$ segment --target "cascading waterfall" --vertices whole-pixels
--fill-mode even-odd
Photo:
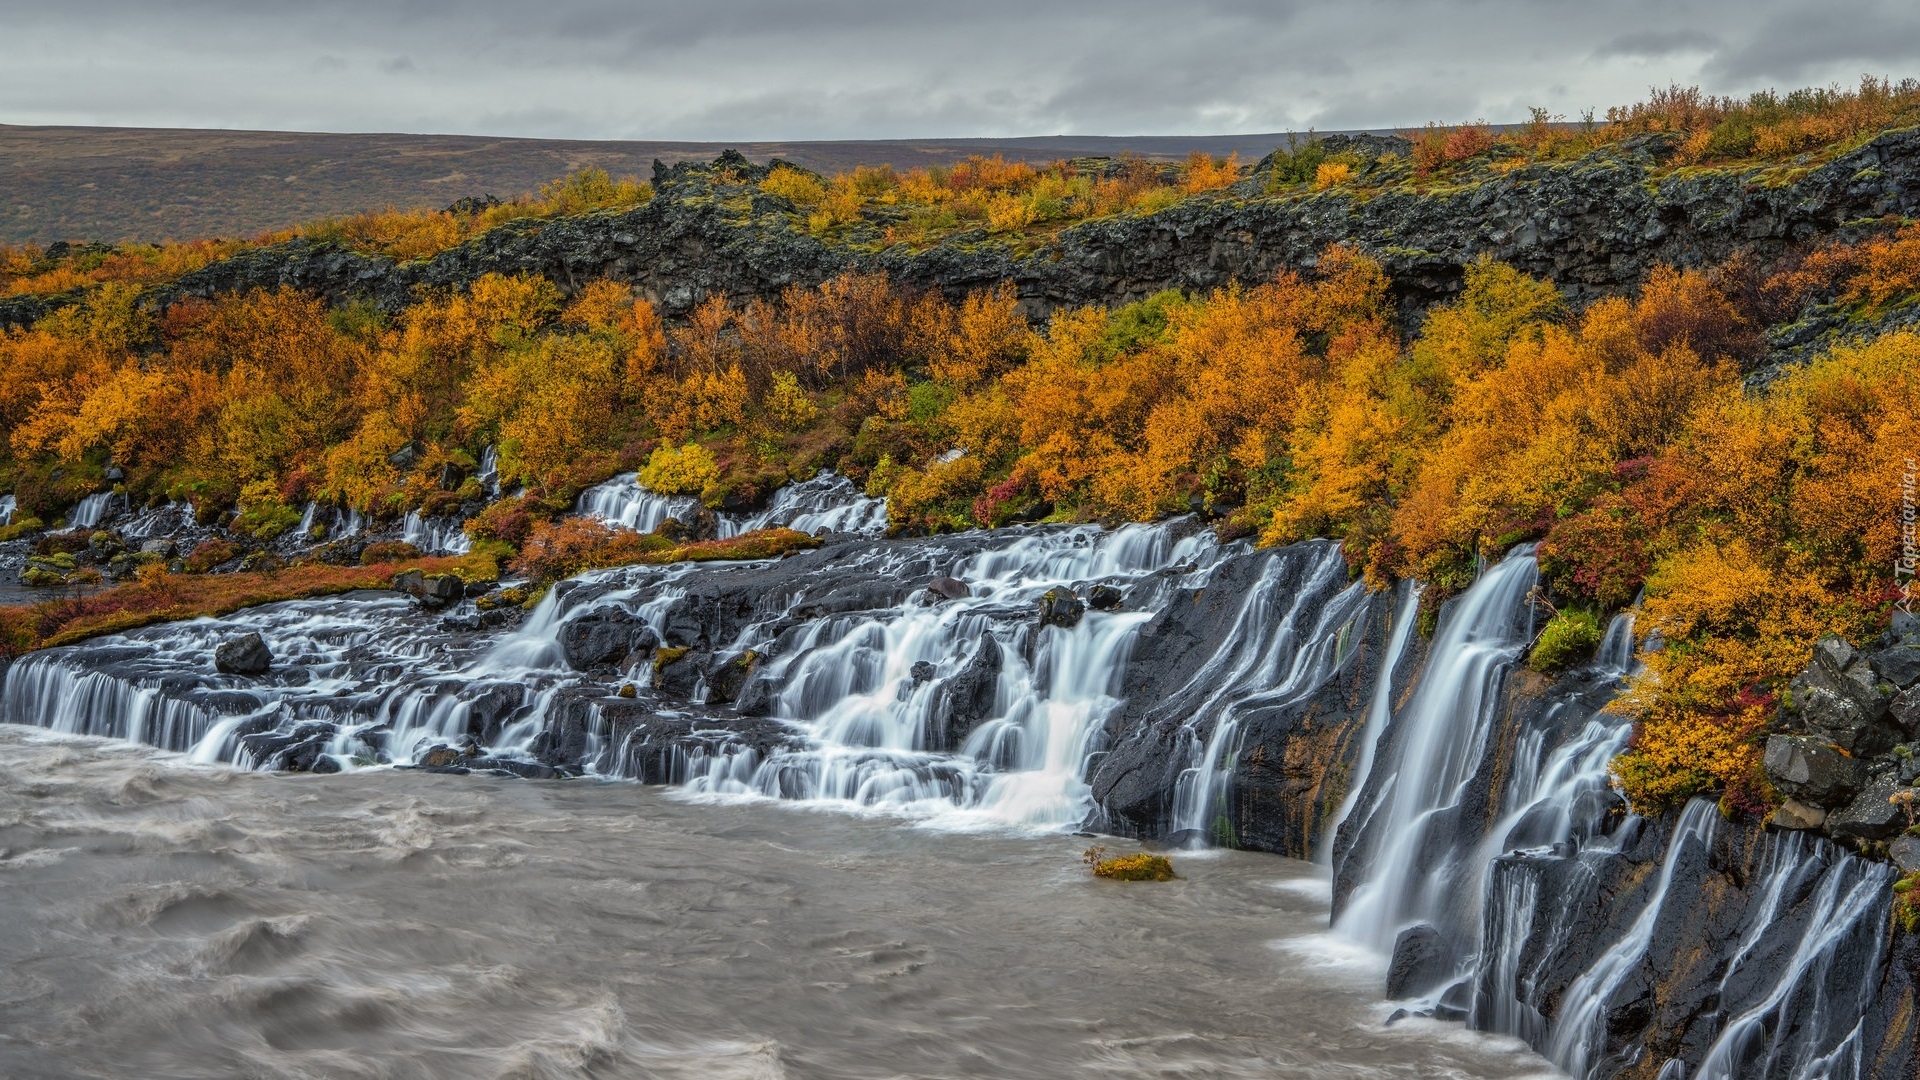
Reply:
[[[0,497],[0,527],[10,525],[16,512],[17,504],[15,495],[8,494]]]
[[[1270,557],[1239,610],[1222,651],[1214,655],[1167,703],[1167,708],[1187,718],[1184,730],[1194,758],[1175,786],[1173,835],[1190,843],[1232,844],[1231,828],[1223,805],[1244,719],[1256,709],[1283,707],[1318,688],[1352,652],[1352,635],[1366,608],[1364,583],[1346,584],[1347,566],[1336,543],[1314,543],[1294,547]],[[1195,726],[1211,721],[1203,735]],[[1301,623],[1310,614],[1311,625]]]
[[[917,597],[891,610],[815,623],[770,667],[781,687],[774,713],[806,733],[808,748],[747,763],[718,755],[698,764],[688,784],[694,791],[826,801],[844,805],[1047,827],[1076,824],[1091,808],[1084,767],[1102,720],[1117,702],[1115,682],[1136,628],[1151,616],[1142,612],[1088,612],[1074,627],[1034,626],[1031,614],[1043,593],[1075,582],[1135,580],[1169,565],[1193,564],[1195,574],[1219,555],[1208,533],[1174,543],[1167,528],[1130,526],[1112,533],[1085,528],[1028,535],[953,565],[950,575],[968,583],[972,595],[930,606]],[[951,717],[953,691],[984,671],[991,675],[990,704],[955,751],[942,746],[934,732]]]
[[[1365,725],[1359,737],[1360,755],[1351,773],[1353,779],[1339,807],[1329,820],[1318,855],[1321,862],[1331,864],[1333,857],[1335,837],[1360,801],[1364,782],[1371,772],[1378,744],[1392,718],[1392,698],[1396,674],[1417,621],[1420,591],[1416,583],[1409,581],[1400,585],[1401,597],[1395,608],[1388,646],[1370,698]]]
[[[483,451],[476,478],[482,488],[490,497],[497,497],[500,492],[500,483],[497,448],[490,444]]]
[[[406,515],[403,525],[402,540],[426,554],[463,554],[471,550],[471,539],[464,533],[464,522],[456,517],[424,517],[415,509]]]
[[[762,528],[784,527],[810,533],[825,530],[841,533],[875,534],[886,530],[886,500],[866,497],[844,476],[824,471],[808,480],[787,484],[776,492],[766,509],[750,515],[715,514],[718,536],[725,538]],[[669,517],[690,523],[702,508],[695,497],[660,495],[641,486],[635,473],[623,473],[582,493],[576,505],[579,514],[641,532],[653,532]]]
[[[104,492],[90,495],[81,500],[69,516],[68,522],[69,528],[80,529],[96,528],[127,509],[125,497],[111,492]]]
[[[1392,722],[1385,753],[1377,752],[1366,787],[1374,795],[1349,818],[1357,827],[1353,850],[1365,853],[1365,875],[1335,922],[1339,931],[1381,950],[1390,949],[1401,929],[1423,920],[1440,926],[1457,940],[1472,937],[1481,867],[1454,857],[1447,837],[1434,834],[1447,812],[1459,804],[1467,784],[1481,764],[1505,672],[1532,638],[1530,594],[1538,575],[1531,548],[1523,547],[1481,576],[1448,612],[1431,648],[1427,668],[1405,709]]]
[[[752,610],[697,647],[716,659],[754,652],[765,726],[786,736],[756,745],[733,738],[727,725],[743,722],[695,690],[685,706],[645,701],[622,715],[611,692],[621,679],[647,685],[647,659],[587,678],[567,665],[561,631],[572,622],[612,609],[666,642],[689,605],[737,570],[693,564],[602,572],[555,588],[510,632],[453,633],[400,597],[349,596],[271,605],[21,657],[0,688],[0,720],[153,743],[210,761],[273,768],[304,746],[312,769],[419,763],[428,747],[478,740],[496,760],[534,767],[562,712],[582,725],[578,758],[603,776],[637,775],[632,716],[663,717],[693,731],[674,745],[671,778],[699,797],[775,797],[905,814],[955,825],[1074,826],[1092,811],[1087,775],[1141,626],[1170,600],[1210,585],[1229,560],[1246,593],[1221,608],[1211,655],[1149,714],[1174,720],[1186,766],[1173,792],[1173,829],[1211,836],[1251,719],[1301,702],[1349,660],[1370,604],[1332,543],[1256,552],[1176,523],[1119,529],[1035,528],[909,542],[832,545],[751,601]],[[1350,785],[1333,817],[1346,882],[1337,929],[1381,949],[1410,924],[1431,923],[1449,939],[1471,1026],[1520,1036],[1581,1078],[1608,1076],[1643,1049],[1609,1044],[1609,1017],[1645,987],[1693,897],[1684,894],[1724,835],[1711,803],[1688,806],[1652,876],[1623,877],[1622,864],[1646,857],[1657,824],[1619,815],[1605,771],[1627,736],[1626,720],[1555,698],[1494,739],[1504,677],[1532,638],[1533,559],[1525,548],[1490,569],[1446,611],[1419,677],[1396,710],[1395,673],[1407,663],[1420,594],[1410,584],[1396,597]],[[1663,1077],[1821,1076],[1862,1080],[1862,1015],[1875,982],[1854,969],[1886,948],[1888,870],[1799,834],[1766,838],[1716,998],[1723,1018],[1699,1062],[1668,1062]],[[826,474],[786,489],[760,515],[717,515],[722,536],[771,525],[868,534],[885,528],[885,502],[862,497],[844,477]],[[697,511],[697,503],[648,494],[627,476],[583,494],[580,510],[636,529]],[[1602,696],[1633,664],[1632,619],[1613,621],[1594,661],[1564,685]],[[248,630],[262,634],[277,662],[261,677],[222,676],[211,668],[214,647]],[[1087,594],[1108,585],[1126,602],[1052,625],[1035,617],[1048,592]],[[1591,912],[1637,903],[1619,940],[1597,940]],[[889,583],[955,577],[967,587],[946,599]],[[322,522],[328,508],[310,506],[304,528]],[[453,549],[427,536],[423,550]]]
[[[308,501],[297,529],[301,538],[309,537],[316,526],[326,526],[325,538],[330,540],[351,537],[359,534],[365,527],[365,517],[356,509],[339,507],[330,504],[324,505],[316,501]]]
[[[1597,1051],[1605,1046],[1605,1007],[1611,994],[1646,957],[1656,929],[1673,893],[1673,883],[1683,866],[1694,871],[1706,858],[1720,820],[1713,803],[1696,799],[1684,809],[1666,851],[1650,898],[1626,934],[1575,980],[1565,992],[1548,1035],[1545,1054],[1581,1080],[1597,1075],[1602,1064]]]
[[[699,508],[699,500],[686,496],[662,496],[640,486],[635,473],[625,473],[590,488],[580,494],[576,507],[579,514],[642,532],[652,532],[670,516],[687,522]]]
[[[732,536],[763,528],[784,527],[808,533],[826,530],[837,533],[876,534],[884,531],[888,524],[886,500],[864,496],[845,475],[823,472],[807,480],[786,485],[776,492],[765,511],[738,519],[723,515],[720,520],[721,536]]]

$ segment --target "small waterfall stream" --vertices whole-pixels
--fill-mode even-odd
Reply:
[[[1425,672],[1408,703],[1393,719],[1383,750],[1376,753],[1366,787],[1373,793],[1348,819],[1356,834],[1351,851],[1365,852],[1365,874],[1335,921],[1341,932],[1383,951],[1391,949],[1400,930],[1419,921],[1435,924],[1458,940],[1472,936],[1481,866],[1453,851],[1450,813],[1460,805],[1467,785],[1481,766],[1505,674],[1533,637],[1529,595],[1538,576],[1531,548],[1521,548],[1481,576],[1446,615],[1433,642]]]
[[[16,496],[12,494],[0,495],[0,528],[11,524],[17,508]]]
[[[128,510],[126,497],[108,491],[87,496],[80,501],[69,515],[68,526],[73,529],[94,529]]]
[[[778,490],[764,510],[745,515],[715,514],[718,536],[725,538],[764,528],[784,527],[810,533],[826,530],[843,533],[876,534],[885,531],[887,520],[885,500],[866,497],[845,476],[824,471],[807,480],[788,484]],[[690,496],[666,496],[649,490],[639,484],[636,473],[624,473],[583,492],[576,503],[577,513],[641,532],[652,532],[671,516],[689,524],[702,509],[699,500]]]

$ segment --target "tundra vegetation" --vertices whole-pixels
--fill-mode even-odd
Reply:
[[[592,281],[567,294],[547,279],[486,274],[457,290],[423,294],[398,314],[279,289],[149,305],[141,289],[235,250],[213,242],[55,260],[17,249],[0,255],[0,289],[80,289],[78,301],[0,337],[0,485],[18,496],[19,533],[60,525],[77,501],[114,483],[135,505],[182,501],[256,542],[286,530],[312,501],[383,517],[450,513],[481,498],[474,465],[491,445],[505,488],[525,487],[467,519],[476,554],[540,581],[632,561],[781,555],[811,540],[778,533],[698,546],[564,517],[582,488],[629,469],[658,491],[696,495],[712,508],[756,503],[786,482],[832,467],[888,502],[895,529],[941,531],[1032,521],[1142,520],[1198,508],[1225,534],[1272,545],[1329,536],[1371,584],[1419,578],[1427,613],[1469,583],[1480,561],[1537,541],[1547,599],[1559,612],[1533,662],[1550,670],[1591,651],[1604,617],[1641,598],[1641,626],[1663,640],[1622,702],[1639,724],[1615,772],[1637,808],[1657,810],[1702,793],[1758,813],[1771,801],[1758,754],[1782,688],[1826,631],[1861,640],[1885,626],[1894,600],[1901,465],[1920,443],[1920,335],[1901,329],[1840,346],[1760,387],[1742,380],[1766,356],[1766,332],[1819,304],[1872,327],[1920,302],[1920,224],[1893,220],[1763,267],[1741,257],[1711,269],[1658,268],[1636,292],[1573,308],[1553,285],[1492,261],[1469,266],[1457,297],[1404,326],[1379,262],[1347,246],[1326,249],[1313,273],[1110,307],[1063,308],[1035,325],[1007,286],[948,297],[859,272],[743,304],[714,295],[671,326],[623,282]],[[1670,136],[1677,168],[1724,162],[1803,162],[1920,115],[1920,86],[1867,80],[1857,91],[1810,91],[1731,102],[1676,89],[1592,123],[1426,129],[1393,175],[1298,144],[1270,162],[1268,184],[1444,183],[1449,175],[1560,159],[1639,134]],[[963,227],[1011,232],[1204,197],[1245,180],[1238,162],[1196,158],[1182,166],[1034,167],[992,160],[901,174],[871,169],[829,179],[776,167],[759,187],[794,206],[797,226],[827,235],[875,205],[896,206],[897,243]],[[134,624],[134,609],[188,614],[366,584],[347,567],[274,566],[277,584],[209,584],[216,558],[157,570],[99,596],[0,611],[0,647],[16,651]],[[537,198],[457,215],[372,215],[311,230],[388,255],[421,256],[516,216],[597,212],[644,202],[647,188],[589,174],[554,184]],[[386,551],[381,574],[440,563]]]

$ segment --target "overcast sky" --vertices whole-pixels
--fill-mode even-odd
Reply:
[[[1856,82],[1862,73],[1920,76],[1920,4],[1912,0],[1342,0],[810,0],[301,0],[0,0],[0,122],[492,134],[551,137],[727,140],[1087,134],[1194,134],[1407,126],[1427,121],[1522,120],[1531,104],[1565,115],[1640,99],[1650,85],[1680,82],[1720,93]]]

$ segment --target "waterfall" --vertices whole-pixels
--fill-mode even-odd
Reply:
[[[1394,611],[1389,643],[1370,698],[1365,726],[1359,736],[1360,756],[1351,772],[1347,790],[1341,804],[1328,822],[1320,853],[1320,860],[1328,864],[1332,862],[1335,837],[1359,803],[1364,782],[1371,773],[1377,746],[1391,719],[1393,691],[1396,673],[1417,620],[1421,592],[1416,582],[1405,582],[1400,587],[1402,596]]]
[[[76,506],[69,516],[69,527],[75,529],[94,529],[126,509],[126,498],[108,491],[87,496]]]
[[[969,585],[971,595],[930,606],[918,595],[893,609],[813,622],[766,674],[780,685],[772,713],[805,734],[807,746],[744,766],[721,757],[710,758],[688,784],[696,792],[802,799],[930,816],[1042,827],[1072,825],[1092,808],[1084,768],[1102,722],[1118,701],[1116,686],[1135,632],[1151,613],[1087,611],[1073,627],[1035,626],[1034,613],[1043,594],[1081,582],[1137,579],[1169,565],[1188,563],[1198,568],[1219,556],[1208,533],[1175,542],[1168,527],[1129,526],[1111,533],[1084,527],[1026,535],[957,562],[948,573]],[[961,698],[972,700],[978,710],[954,731]],[[885,562],[873,562],[869,572],[885,576]]]
[[[1431,648],[1425,671],[1405,708],[1395,716],[1374,759],[1366,785],[1371,797],[1348,818],[1357,835],[1350,853],[1364,852],[1366,874],[1335,921],[1340,932],[1380,949],[1390,949],[1401,929],[1422,921],[1435,923],[1456,940],[1470,938],[1481,867],[1459,857],[1446,830],[1449,812],[1460,806],[1467,784],[1481,765],[1505,674],[1532,638],[1529,594],[1538,576],[1531,548],[1523,547],[1481,576],[1447,613]]]
[[[425,518],[416,510],[406,514],[403,525],[402,540],[412,545],[425,554],[464,554],[471,549],[471,539],[464,533],[464,522],[456,517],[439,517]]]
[[[1684,809],[1664,855],[1651,896],[1626,934],[1574,980],[1562,997],[1544,1049],[1546,1055],[1581,1080],[1598,1076],[1602,1062],[1596,1052],[1606,1045],[1605,1009],[1611,994],[1646,957],[1655,932],[1673,894],[1672,884],[1683,865],[1695,872],[1705,860],[1720,820],[1716,807],[1707,800],[1694,800]]]
[[[1749,1075],[1831,1078],[1835,1080],[1863,1080],[1861,1020],[1875,996],[1877,981],[1840,967],[1848,957],[1884,957],[1889,924],[1890,888],[1895,873],[1887,866],[1847,856],[1827,841],[1796,833],[1776,841],[1763,872],[1761,913],[1751,924],[1722,982],[1723,1004],[1732,1017],[1693,1075],[1694,1080],[1732,1080]],[[1788,921],[1779,917],[1790,884],[1803,881],[1811,871],[1819,878],[1784,963],[1776,955],[1763,962],[1755,955],[1764,933],[1776,953]],[[1743,1008],[1737,990],[1750,974],[1765,991]]]
[[[497,497],[500,493],[500,480],[498,466],[498,455],[496,447],[490,444],[484,449],[476,477],[482,488],[492,497]]]
[[[1172,833],[1192,843],[1231,843],[1224,802],[1234,757],[1238,752],[1242,724],[1251,711],[1286,706],[1320,687],[1343,661],[1352,656],[1351,637],[1366,608],[1364,583],[1346,584],[1346,564],[1338,545],[1324,542],[1297,546],[1271,556],[1242,603],[1222,648],[1167,702],[1167,708],[1184,716],[1186,741],[1194,756],[1176,785]]]
[[[697,499],[684,496],[662,496],[639,486],[636,473],[624,473],[581,493],[576,505],[577,513],[641,532],[652,532],[670,516],[689,522],[700,505]]]
[[[719,537],[726,538],[763,528],[784,527],[810,533],[825,530],[844,533],[878,534],[887,527],[886,500],[866,497],[845,477],[825,470],[811,478],[783,486],[774,495],[765,510],[749,515],[715,514]],[[669,516],[690,524],[702,508],[699,500],[689,496],[664,496],[640,486],[636,473],[625,473],[584,491],[576,502],[577,513],[641,532],[654,532]]]
[[[11,524],[17,508],[16,498],[12,493],[0,497],[0,528]]]
[[[732,536],[762,528],[785,527],[808,533],[824,530],[840,533],[876,534],[885,531],[888,522],[886,500],[866,497],[844,476],[824,471],[809,479],[784,486],[775,494],[766,510],[738,520],[726,515],[721,518],[721,536]]]

